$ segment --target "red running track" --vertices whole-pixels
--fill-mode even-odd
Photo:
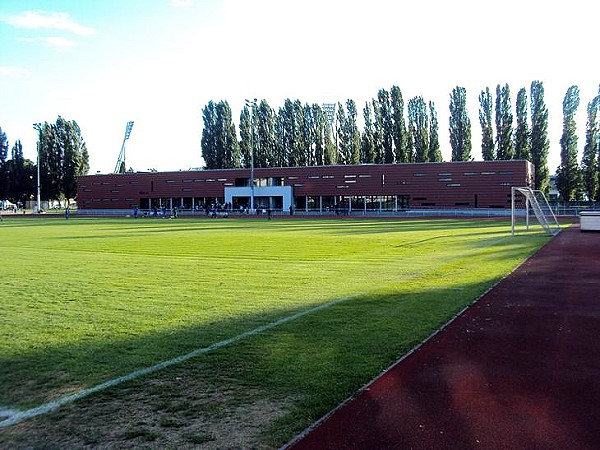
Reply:
[[[600,449],[600,233],[580,232],[578,224],[562,232],[443,330],[376,380],[365,390],[287,448],[295,450],[326,449],[555,449],[565,450]]]

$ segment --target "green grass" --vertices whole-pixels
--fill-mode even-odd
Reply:
[[[26,408],[231,337],[298,312],[337,299],[352,298],[223,349],[183,364],[192,374],[201,363],[204,376],[225,374],[239,385],[251,386],[275,398],[296,398],[290,412],[273,425],[269,441],[280,443],[321,416],[422,340],[504,276],[549,239],[541,232],[527,232],[511,238],[508,221],[415,220],[391,221],[361,220],[230,220],[78,219],[67,221],[59,219],[7,219],[0,227],[2,241],[0,333],[0,407]]]

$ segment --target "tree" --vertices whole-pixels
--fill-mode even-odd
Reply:
[[[442,162],[443,160],[440,148],[439,139],[439,129],[437,113],[435,109],[434,102],[430,101],[429,104],[430,126],[429,131],[429,143],[428,160],[431,162]]]
[[[482,90],[479,96],[480,107],[479,112],[479,119],[482,131],[481,153],[484,160],[492,160],[496,159],[494,144],[492,117],[493,109],[492,96],[488,87],[486,87],[485,91]]]
[[[5,133],[0,126],[0,164],[2,164],[7,160],[9,144],[7,137]]]
[[[450,142],[452,150],[452,161],[467,161],[471,160],[471,125],[466,106],[466,88],[457,86],[453,90],[450,96],[450,115],[449,126]]]
[[[346,103],[347,114],[346,119],[346,134],[348,141],[348,149],[347,151],[349,159],[349,164],[355,165],[360,163],[360,134],[357,125],[357,109],[354,100],[348,99]]]
[[[498,160],[507,160],[513,158],[514,150],[514,145],[512,133],[513,120],[513,116],[511,108],[510,91],[508,84],[503,87],[497,84],[496,93],[496,139],[497,143],[496,150],[496,156]]]
[[[325,133],[327,128],[325,114],[322,109],[321,106],[316,103],[307,108],[310,112],[312,129],[311,134],[313,140],[311,144],[312,150],[312,158],[311,165],[324,165],[325,157]]]
[[[6,164],[8,153],[9,143],[6,135],[4,131],[0,127],[0,199],[6,199],[9,187],[8,174],[8,167]]]
[[[201,140],[202,154],[207,169],[232,168],[241,166],[241,155],[236,135],[235,126],[232,120],[232,113],[228,102],[224,101],[215,104],[212,100],[207,105],[203,110],[204,127]]]
[[[251,168],[252,152],[251,144],[252,146],[251,137],[252,133],[251,116],[250,110],[248,106],[244,105],[240,114],[239,125],[240,140],[238,145],[240,154],[240,167]]]
[[[374,163],[375,159],[374,130],[372,112],[370,105],[367,101],[363,110],[364,127],[361,137],[360,162],[363,163]]]
[[[600,178],[599,174],[600,170],[600,93],[588,103],[587,110],[586,139],[581,165],[583,181],[583,186],[588,199],[591,201],[597,201],[600,188]]]
[[[89,157],[86,145],[82,138],[80,128],[75,121],[68,121],[59,117],[56,124],[57,129],[57,133],[62,144],[62,156],[63,154],[61,189],[62,193],[67,200],[76,197],[77,189],[77,176],[88,174],[89,168]]]
[[[214,103],[211,99],[202,111],[203,121],[204,125],[201,140],[201,150],[206,169],[214,169],[218,168],[218,161],[216,137],[216,108]]]
[[[392,86],[390,93],[391,97],[392,126],[393,134],[393,139],[395,155],[395,162],[405,162],[409,161],[408,152],[408,142],[406,125],[404,117],[404,103],[401,91],[398,86]]]
[[[521,88],[517,94],[516,109],[516,118],[517,126],[515,136],[515,153],[514,155],[515,159],[530,160],[531,156],[530,147],[530,136],[527,118],[527,94],[525,88]]]
[[[567,202],[578,199],[580,191],[580,173],[577,161],[577,144],[576,123],[574,117],[580,102],[579,89],[577,86],[570,86],[565,95],[563,102],[563,131],[560,142],[561,146],[561,163],[557,171],[557,188],[560,193],[563,200]]]
[[[350,156],[348,149],[349,149],[349,138],[347,135],[347,129],[346,122],[347,124],[346,114],[345,110],[342,104],[338,102],[337,108],[336,135],[336,140],[338,152],[338,156],[337,159],[339,163],[344,164],[349,164]]]
[[[384,127],[380,104],[377,100],[373,99],[371,103],[373,108],[373,114],[374,118],[373,127],[373,132],[372,136],[374,152],[373,163],[378,164],[382,164],[384,161],[383,145]]]
[[[378,93],[379,112],[380,116],[379,122],[381,127],[383,151],[383,163],[392,163],[396,162],[393,145],[393,131],[392,110],[388,91],[384,89],[380,89]]]
[[[421,96],[419,96],[409,100],[408,105],[409,130],[412,135],[415,149],[415,162],[428,162],[429,144],[429,124],[426,104],[424,100]]]
[[[548,133],[548,112],[544,98],[544,89],[542,81],[533,81],[530,88],[531,106],[531,119],[532,125],[530,137],[530,143],[531,161],[534,165],[535,169],[535,187],[547,194],[549,190],[549,186],[548,182],[549,176],[549,172],[547,162],[549,146]]]
[[[307,156],[304,126],[305,128],[304,112],[304,108],[299,99],[293,102],[292,116],[293,118],[292,123],[293,127],[292,134],[292,144],[290,160],[291,165],[302,166],[308,166],[308,161]]]
[[[256,115],[255,121],[256,127],[256,138],[254,144],[255,155],[254,156],[255,167],[273,167],[275,164],[275,158],[276,152],[274,126],[274,112],[265,99],[261,101],[255,109]]]

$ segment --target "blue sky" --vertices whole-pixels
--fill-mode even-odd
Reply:
[[[264,98],[276,109],[288,98],[318,103],[356,100],[359,110],[383,88],[399,85],[406,100],[418,95],[435,102],[440,122],[440,140],[445,160],[451,158],[448,140],[448,99],[453,86],[466,86],[472,125],[474,158],[481,160],[478,93],[487,86],[509,83],[513,105],[519,89],[538,79],[544,82],[550,117],[550,171],[554,171],[560,160],[559,138],[562,131],[562,100],[569,85],[578,84],[582,95],[578,114],[579,148],[583,149],[587,101],[597,94],[600,81],[599,34],[596,22],[600,8],[597,1],[550,2],[534,0],[477,1],[472,0],[370,1],[306,0],[3,0],[0,4],[0,124],[11,145],[19,138],[23,143],[25,156],[35,160],[35,122],[54,122],[59,115],[79,123],[90,154],[91,173],[113,171],[128,120],[136,121],[127,148],[127,166],[136,169],[177,170],[200,166],[201,110],[209,100],[228,100],[237,124],[245,98]],[[496,64],[500,48],[508,62]],[[497,29],[505,32],[503,39],[496,37]]]

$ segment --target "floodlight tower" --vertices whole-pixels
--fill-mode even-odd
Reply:
[[[129,139],[134,123],[133,121],[127,122],[124,138],[121,149],[115,168],[114,173],[123,173],[126,171],[125,148],[125,142]]]

